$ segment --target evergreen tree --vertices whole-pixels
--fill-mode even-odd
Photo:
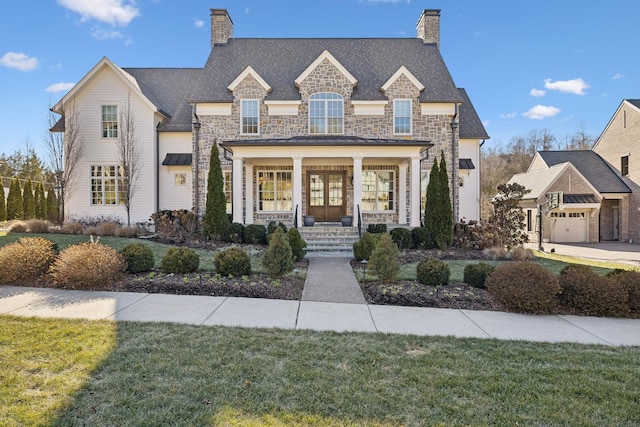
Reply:
[[[16,176],[11,182],[8,196],[7,201],[7,220],[22,219],[24,211],[22,193],[19,178]]]
[[[439,197],[440,189],[439,168],[437,158],[434,158],[434,163],[429,176],[429,181],[426,192],[426,199],[424,219],[424,224],[428,241],[426,243],[426,247],[432,247],[436,236],[438,225],[439,208],[440,196]]]
[[[439,171],[439,196],[440,200],[438,204],[439,206],[438,224],[435,241],[437,247],[442,249],[443,248],[451,246],[453,243],[453,218],[452,205],[450,196],[449,181],[445,157],[442,150]]]
[[[46,202],[46,212],[48,220],[57,223],[59,220],[59,212],[58,201],[54,189],[50,187],[47,193]]]
[[[35,200],[35,217],[39,219],[47,219],[46,212],[46,201],[43,184],[40,181],[36,184],[34,196]]]
[[[230,222],[226,212],[226,201],[224,191],[224,183],[217,145],[214,141],[212,146],[210,158],[210,164],[207,183],[207,193],[205,213],[203,219],[203,230],[205,235],[211,237],[219,237],[222,233],[225,227]],[[242,207],[233,207],[239,209]]]
[[[35,218],[36,214],[34,193],[31,178],[29,178],[26,183],[23,190],[23,215],[24,219],[30,219]]]
[[[3,184],[2,178],[0,178],[0,221],[4,221],[7,219],[7,215],[5,197],[4,185]]]

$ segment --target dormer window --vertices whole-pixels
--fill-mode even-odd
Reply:
[[[242,99],[241,102],[241,134],[246,135],[255,135],[259,134],[259,100],[255,99]]]
[[[335,93],[317,93],[310,96],[309,103],[309,134],[343,134],[343,97]]]
[[[410,135],[412,132],[412,124],[411,103],[411,99],[395,99],[394,102],[394,134],[403,135]]]

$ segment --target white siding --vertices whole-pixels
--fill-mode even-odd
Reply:
[[[191,166],[162,166],[162,162],[168,153],[192,153],[192,145],[191,132],[161,132],[159,142],[159,206],[161,210],[173,210],[184,209],[191,210],[193,206],[192,195],[192,170]],[[175,186],[175,173],[185,173],[187,180],[185,186]]]
[[[459,170],[459,177],[463,180],[463,185],[458,187],[459,193],[459,216],[467,221],[472,220],[479,220],[480,216],[480,162],[479,157],[480,149],[479,147],[480,141],[473,139],[461,139],[459,142],[459,158],[470,158],[476,169],[468,170]]]
[[[119,113],[126,106],[129,95],[131,111],[135,121],[137,139],[142,149],[142,164],[136,192],[131,203],[131,223],[147,221],[156,208],[155,199],[156,161],[154,150],[156,135],[155,125],[157,121],[154,112],[144,100],[130,90],[126,83],[109,68],[104,66],[95,76],[75,97],[75,107],[78,111],[83,140],[85,144],[83,156],[76,169],[76,176],[72,188],[67,186],[68,197],[65,208],[67,219],[95,218],[104,217],[119,218],[121,222],[126,223],[126,211],[123,205],[91,205],[91,184],[90,169],[91,165],[117,165],[116,140],[103,139],[101,135],[101,105],[118,105]]]

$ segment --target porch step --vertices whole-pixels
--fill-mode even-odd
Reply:
[[[307,243],[306,253],[351,253],[353,249],[353,243],[359,239],[358,229],[354,227],[316,225],[312,227],[299,227],[298,230],[303,238]]]

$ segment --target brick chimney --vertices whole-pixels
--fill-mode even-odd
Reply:
[[[417,24],[417,37],[423,40],[425,44],[436,44],[439,49],[440,45],[440,9],[424,9]]]
[[[211,47],[213,48],[214,44],[226,44],[229,38],[233,38],[233,23],[226,9],[211,9]]]

